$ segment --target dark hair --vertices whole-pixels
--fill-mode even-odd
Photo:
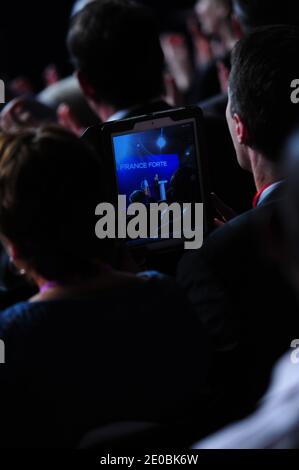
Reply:
[[[235,47],[232,54],[232,68],[229,82],[232,114],[237,113],[247,126],[248,134],[248,145],[259,151],[270,160],[275,161],[279,159],[284,141],[298,120],[299,108],[291,102],[291,83],[299,74],[299,63],[297,59],[299,47],[299,27],[279,25],[258,29],[244,37]]]
[[[148,101],[162,94],[164,90],[164,81],[163,77],[164,59],[159,39],[158,30],[150,10],[130,0],[98,0],[89,4],[72,19],[68,35],[68,46],[72,61],[76,69],[82,71],[96,91],[96,99],[112,105],[119,109],[134,106]]]
[[[268,25],[282,24],[299,25],[299,3],[293,0],[285,0],[281,2],[278,0],[233,0],[234,11],[239,21],[245,32],[248,32],[255,28]]]
[[[99,161],[85,144],[76,137],[61,128],[48,126],[35,131],[27,131],[17,135],[1,135],[0,143],[0,232],[17,246],[21,257],[39,274],[50,280],[60,281],[76,275],[91,275],[99,261],[103,261],[106,248],[95,236],[95,209],[98,204],[105,201],[105,192],[101,176],[101,169]]]

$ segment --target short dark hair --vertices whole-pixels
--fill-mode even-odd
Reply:
[[[96,91],[96,99],[111,104],[119,109],[130,107],[146,102],[161,95],[164,90],[164,79],[163,75],[164,59],[159,39],[158,29],[150,10],[130,0],[98,0],[89,4],[72,19],[69,30],[67,42],[72,61],[75,68],[83,72]]]
[[[283,2],[270,0],[233,0],[234,11],[239,21],[245,32],[248,32],[258,27],[270,25],[281,24],[299,25],[299,3],[293,0],[284,0]]]
[[[246,36],[238,42],[232,53],[232,68],[229,83],[229,90],[231,101],[231,114],[237,113],[242,119],[248,128],[248,145],[259,151],[269,160],[278,161],[285,140],[298,120],[299,108],[291,102],[291,83],[299,74],[299,63],[297,59],[299,47],[299,28],[295,26],[278,25],[258,29]]]
[[[101,166],[99,160],[83,142],[73,135],[57,127],[50,126],[33,131],[25,131],[16,135],[1,134],[0,143],[0,233],[16,245],[22,258],[39,274],[50,280],[61,281],[78,274],[83,276],[93,274],[101,261],[105,261],[106,246],[95,237],[95,207],[106,200],[105,187],[102,180]]]

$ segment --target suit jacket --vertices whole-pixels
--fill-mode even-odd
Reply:
[[[266,390],[273,365],[290,347],[292,340],[298,336],[299,318],[296,297],[277,259],[276,241],[272,243],[272,236],[279,237],[278,215],[283,194],[283,187],[279,187],[266,199],[261,207],[250,211],[230,222],[212,234],[201,250],[188,254],[182,259],[178,271],[178,280],[188,292],[189,298],[212,340],[215,356],[215,363],[211,374],[216,387],[223,392],[223,400],[229,401],[233,407],[224,419],[231,420],[248,412]]]

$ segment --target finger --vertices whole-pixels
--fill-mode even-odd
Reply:
[[[224,226],[225,224],[226,223],[216,218],[214,220],[214,224],[215,228],[220,228]]]
[[[236,213],[233,209],[228,206],[214,193],[212,193],[211,196],[214,207],[219,214],[223,219],[224,221],[228,221],[236,217]]]

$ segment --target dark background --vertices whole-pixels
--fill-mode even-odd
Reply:
[[[48,2],[45,0],[28,0],[8,1],[2,2],[0,16],[0,38],[1,42],[0,57],[0,71],[3,77],[12,78],[19,75],[24,75],[33,80],[36,85],[40,85],[39,79],[45,66],[51,63],[55,63],[65,73],[69,69],[65,43],[65,37],[68,23],[69,13],[74,0],[51,0]]]
[[[11,79],[21,75],[29,78],[34,84],[36,88],[42,87],[42,72],[47,65],[54,63],[58,68],[63,77],[71,71],[71,66],[68,60],[65,41],[70,13],[74,0],[17,0],[2,0],[0,14],[0,78]],[[155,8],[155,11],[161,30],[179,28],[179,24],[184,18],[184,10],[193,5],[196,0],[138,0]]]

